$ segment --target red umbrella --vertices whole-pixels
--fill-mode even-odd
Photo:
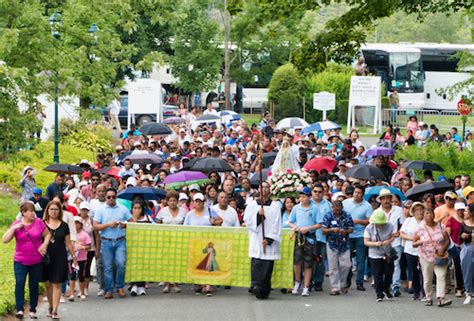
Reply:
[[[305,168],[308,172],[315,169],[319,174],[322,169],[326,169],[329,172],[333,172],[337,164],[337,160],[333,158],[329,157],[322,157],[318,158],[314,158],[309,161],[304,165],[304,170]]]
[[[118,173],[120,172],[121,168],[119,167],[107,167],[102,169],[98,171],[103,174],[107,174],[111,176],[118,177]]]

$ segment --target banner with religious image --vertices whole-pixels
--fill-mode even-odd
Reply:
[[[138,282],[142,281],[155,282],[172,282],[190,284],[201,284],[248,287],[250,286],[250,259],[248,255],[248,232],[246,228],[224,227],[202,227],[149,224],[139,224],[129,223],[127,227],[127,249],[126,282]],[[272,288],[291,288],[293,284],[293,256],[294,240],[290,239],[293,231],[285,229],[282,233],[281,242],[281,260],[275,261],[275,265],[272,278]]]

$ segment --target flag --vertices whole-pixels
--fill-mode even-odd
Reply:
[[[126,235],[127,245],[126,282],[164,282],[249,287],[251,278],[250,273],[250,259],[248,255],[248,232],[246,228],[224,227],[214,227],[142,224],[131,223],[127,224]],[[293,258],[294,242],[290,239],[293,233],[289,228],[282,230],[280,246],[281,260],[275,261],[272,279],[272,288],[291,288],[293,284]]]

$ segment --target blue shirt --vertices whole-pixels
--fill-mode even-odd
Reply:
[[[461,138],[459,134],[455,133],[457,134],[452,135],[452,137],[454,141],[459,143],[461,142]]]
[[[299,227],[303,227],[312,226],[317,224],[317,211],[315,205],[311,204],[308,208],[305,208],[300,204],[294,206],[291,213],[289,222]],[[309,244],[314,244],[314,239],[308,237],[306,239]],[[310,231],[307,233],[314,235],[315,231]]]
[[[281,228],[290,228],[289,223],[290,218],[290,214],[286,211],[282,214],[281,221]]]
[[[183,225],[200,226],[211,226],[210,218],[217,218],[218,216],[217,212],[211,208],[207,207],[205,209],[205,213],[201,216],[196,216],[195,211],[196,210],[190,210],[192,211],[188,212],[184,220]]]
[[[113,207],[106,205],[101,207],[95,210],[94,220],[101,224],[104,224],[118,221],[122,222],[130,220],[132,216],[129,210],[121,205],[117,204]],[[118,225],[116,228],[108,227],[100,232],[101,237],[113,239],[119,238],[125,236],[125,230]]]
[[[323,220],[322,226],[327,229],[332,228],[339,228],[345,230],[354,226],[353,220],[350,215],[343,211],[342,211],[341,217],[337,218],[332,211],[329,213],[327,213]],[[335,251],[342,252],[349,250],[348,239],[346,235],[342,235],[338,233],[331,233],[326,235],[327,241],[329,248]]]
[[[373,211],[372,207],[368,202],[363,199],[361,203],[357,203],[352,199],[347,199],[343,201],[343,205],[344,211],[351,215],[352,219],[361,220],[365,220],[369,219]],[[355,224],[353,228],[353,232],[349,236],[349,238],[363,238],[364,234],[365,226],[360,224]]]
[[[316,204],[315,200],[311,200],[311,204],[313,204],[316,208],[316,223],[321,225],[326,214],[331,212],[332,210],[331,203],[325,199],[323,199],[320,203]],[[316,232],[316,240],[323,243],[326,243],[326,236],[323,234],[321,229],[317,229]]]
[[[132,133],[132,130],[129,130],[124,133],[123,136],[124,139],[129,137],[130,136],[136,136],[140,137],[141,136],[141,132],[139,130],[135,129]]]

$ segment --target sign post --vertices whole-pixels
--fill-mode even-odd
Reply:
[[[352,76],[351,80],[348,113],[347,124],[347,134],[355,125],[355,107],[358,106],[375,107],[374,120],[374,135],[378,132],[382,125],[381,118],[381,77],[375,76]]]
[[[320,110],[323,112],[322,120],[325,121],[327,120],[327,111],[330,110],[334,110],[335,108],[335,104],[336,98],[334,93],[331,93],[323,91],[323,92],[313,94],[313,109]]]

